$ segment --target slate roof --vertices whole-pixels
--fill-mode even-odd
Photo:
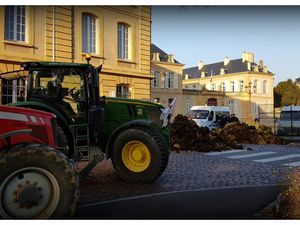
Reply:
[[[216,76],[220,75],[221,68],[223,68],[226,70],[226,74],[242,72],[244,72],[248,71],[247,66],[247,61],[243,62],[241,58],[239,59],[230,60],[229,64],[226,66],[224,66],[224,61],[216,63],[204,65],[202,69],[199,72],[198,67],[199,66],[183,69],[183,80],[185,76],[185,74],[189,74],[190,75],[189,79],[198,78],[200,77],[202,71],[206,71],[205,77]],[[251,67],[258,65],[255,63],[251,63]],[[270,71],[267,72],[271,73]]]
[[[167,62],[168,56],[169,55],[154,44],[151,44],[151,53],[160,53],[160,61],[165,62]],[[174,62],[178,64],[182,64],[179,62],[178,62],[175,58],[174,61]]]

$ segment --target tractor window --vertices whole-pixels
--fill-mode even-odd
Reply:
[[[69,104],[75,113],[77,112],[77,104],[79,100],[84,98],[84,93],[81,89],[83,82],[81,79],[81,75],[82,71],[74,69],[50,69],[48,70],[37,70],[31,71],[30,76],[30,91],[31,95],[48,96],[60,99]]]

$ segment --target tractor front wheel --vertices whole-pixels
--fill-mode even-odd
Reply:
[[[6,152],[1,154],[0,167],[0,216],[4,218],[20,218],[24,219],[29,218],[70,218],[74,213],[79,197],[79,180],[72,164],[62,153],[49,147],[38,144],[29,144]]]
[[[169,156],[169,150],[164,138],[161,134],[150,128],[139,127],[137,128],[133,128],[126,130],[119,134],[115,141],[113,150],[112,155],[112,161],[115,169],[122,179],[128,182],[137,183],[151,183],[155,181],[165,169],[167,165]]]

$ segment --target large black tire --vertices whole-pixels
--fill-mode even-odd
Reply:
[[[114,143],[112,154],[112,162],[115,169],[122,179],[128,182],[133,183],[151,183],[155,181],[161,174],[165,169],[168,163],[169,155],[169,149],[162,134],[161,134],[153,129],[145,127],[139,127],[135,128],[132,128],[125,130],[118,135]],[[138,158],[137,166],[135,166],[135,162],[130,155],[130,152],[134,155],[135,148],[138,149],[140,148],[148,150],[141,150],[146,152],[148,156],[144,157],[142,152]],[[131,146],[128,150],[126,146]],[[146,159],[150,157],[150,160]],[[140,168],[139,165],[143,165]],[[136,145],[138,147],[133,147]],[[128,154],[125,152],[129,152]]]
[[[51,218],[55,219],[62,218],[69,218],[74,214],[79,197],[79,180],[72,164],[62,153],[44,145],[36,144],[30,144],[21,146],[0,154],[0,216],[4,218]]]

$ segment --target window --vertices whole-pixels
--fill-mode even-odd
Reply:
[[[257,89],[258,81],[256,80],[254,80],[253,85],[253,93],[257,93]]]
[[[263,82],[263,92],[262,90],[263,94],[267,94],[267,82],[265,79]]]
[[[226,87],[225,82],[221,82],[221,89],[224,93],[226,91]]]
[[[280,120],[283,121],[299,120],[298,121],[300,120],[300,111],[282,111],[280,115]]]
[[[128,49],[129,38],[128,29],[129,31],[129,26],[123,23],[118,23],[118,58],[121,59],[129,59],[129,55],[128,53],[129,47]]]
[[[151,86],[154,87],[159,87],[160,72],[159,71],[155,71],[154,73],[154,77],[151,82]]]
[[[165,78],[165,88],[178,88],[178,74],[176,73],[167,72]]]
[[[208,115],[209,115],[209,111],[207,110],[191,110],[187,113],[187,117],[195,119],[207,119]]]
[[[127,84],[118,84],[117,86],[117,90],[116,97],[126,98],[130,98],[131,96],[129,89],[129,85]]]
[[[215,91],[215,84],[212,83],[211,86],[211,90],[214,91]]]
[[[230,83],[231,88],[231,92],[235,92],[235,83],[236,82],[232,81]]]
[[[26,92],[26,83],[23,79],[9,80],[4,80],[3,78],[2,83],[2,104],[7,104],[17,102],[23,100],[24,100]]]
[[[82,17],[82,51],[86,53],[96,53],[96,17],[87,14],[83,14]]]
[[[26,29],[25,31],[26,25],[26,10],[25,6],[5,6],[5,40],[9,40],[16,41],[25,42],[26,40]]]
[[[241,80],[239,82],[239,92],[243,92],[244,90],[244,82],[245,81]]]

